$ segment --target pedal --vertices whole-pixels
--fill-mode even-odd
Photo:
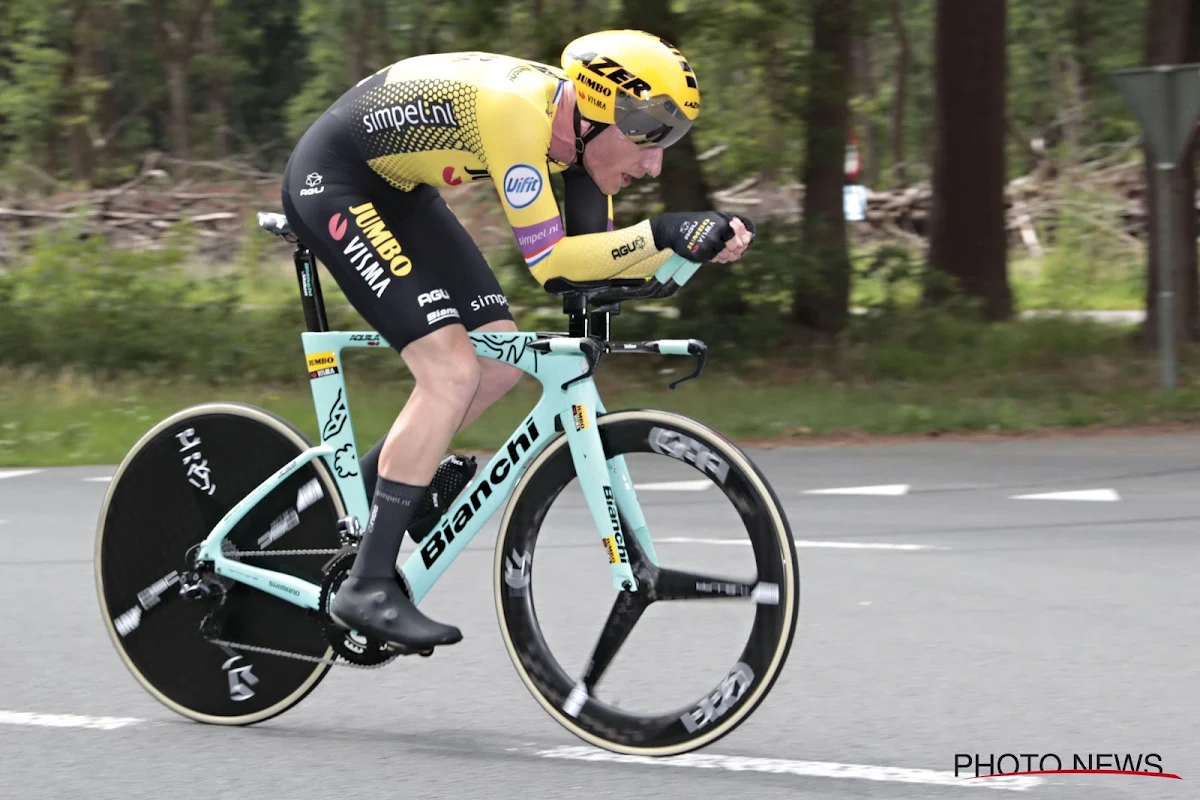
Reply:
[[[418,545],[430,533],[437,522],[475,475],[478,466],[475,457],[452,454],[446,457],[439,465],[423,498],[414,516],[416,521],[410,524],[407,532]]]

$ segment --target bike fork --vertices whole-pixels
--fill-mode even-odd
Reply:
[[[626,473],[613,478],[596,425],[596,414],[601,404],[594,384],[589,380],[572,384],[566,391],[570,406],[570,416],[562,421],[581,488],[606,550],[611,568],[614,588],[618,590],[637,591],[637,581],[632,571],[618,512],[618,492],[633,492]]]

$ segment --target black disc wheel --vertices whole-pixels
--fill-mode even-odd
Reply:
[[[601,415],[595,420],[610,469],[610,483],[620,486],[612,471],[623,464],[637,496],[636,508],[623,507],[619,489],[609,510],[619,527],[598,531],[578,484],[575,464],[565,434],[552,442],[522,476],[505,513],[495,553],[494,584],[501,634],[519,677],[551,717],[582,740],[610,751],[639,756],[671,756],[699,749],[731,733],[762,703],[782,671],[796,630],[800,587],[795,547],[784,510],[763,475],[740,449],[708,427],[686,417],[658,411],[636,410]],[[610,565],[627,560],[639,585],[614,588]]]
[[[331,665],[218,644],[213,639],[329,660],[333,655],[319,615],[227,578],[210,577],[205,598],[180,595],[197,548],[224,515],[256,487],[311,445],[304,435],[282,419],[261,409],[236,403],[208,403],[187,408],[160,422],[136,443],[115,472],[101,509],[95,544],[94,565],[99,602],[108,633],[124,665],[154,698],[181,715],[201,722],[240,725],[260,722],[291,708],[313,690]],[[292,474],[247,512],[224,541],[224,551],[238,561],[298,576],[320,586],[325,563],[341,544],[336,524],[346,513],[336,484],[319,456]],[[320,550],[326,554],[270,555],[273,551]]]

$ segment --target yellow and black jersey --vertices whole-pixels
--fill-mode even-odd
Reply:
[[[330,113],[347,124],[363,158],[376,173],[399,190],[408,191],[421,184],[447,187],[478,180],[492,180],[527,266],[541,285],[554,276],[578,281],[651,276],[672,252],[655,250],[649,221],[613,231],[611,196],[608,200],[607,231],[567,236],[548,177],[567,168],[547,158],[559,97],[569,79],[561,69],[503,55],[472,52],[418,56],[394,64],[363,80],[331,106]]]

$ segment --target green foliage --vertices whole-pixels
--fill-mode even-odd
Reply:
[[[192,118],[191,140],[198,156],[218,155],[217,139],[262,169],[280,169],[297,137],[334,100],[358,80],[395,61],[415,54],[466,49],[491,50],[556,63],[564,43],[587,30],[628,25],[623,3],[564,0],[472,0],[460,3],[428,3],[415,0],[361,0],[343,4],[307,0],[213,0],[211,26],[203,26],[187,68]],[[0,7],[0,178],[24,188],[46,188],[30,177],[40,174],[104,185],[126,179],[148,148],[169,149],[164,64],[156,51],[156,25],[151,0],[11,0]],[[725,151],[703,165],[713,186],[731,183],[760,170],[795,180],[801,173],[809,30],[808,11],[784,0],[697,0],[673,5],[681,46],[698,73],[704,108],[694,132],[698,153],[722,144]],[[1138,130],[1106,77],[1109,70],[1141,61],[1143,4],[1098,0],[1066,0],[1058,4],[1009,0],[1009,117],[1023,138],[1043,137],[1054,154],[1060,151],[1078,99],[1079,146],[1087,148],[1130,139]],[[895,99],[898,40],[891,0],[861,0],[856,7],[860,74],[852,100],[853,125],[880,189],[892,185],[889,133]],[[927,177],[932,133],[932,52],[934,17],[932,0],[904,0],[896,5],[912,52],[903,136],[910,181]],[[166,14],[177,34],[196,4],[170,2]],[[1014,174],[1028,167],[1028,148],[1013,140],[1009,163]]]
[[[13,270],[0,274],[0,363],[15,366],[35,365],[46,370],[70,369],[96,375],[126,373],[165,376],[196,376],[215,383],[252,379],[264,381],[287,380],[303,374],[299,336],[304,323],[298,301],[287,307],[252,310],[244,308],[245,279],[237,275],[213,279],[190,278],[184,268],[187,251],[186,233],[180,231],[168,249],[134,253],[112,249],[100,238],[79,239],[68,234],[42,236]],[[349,323],[345,311],[333,304],[334,319]]]

